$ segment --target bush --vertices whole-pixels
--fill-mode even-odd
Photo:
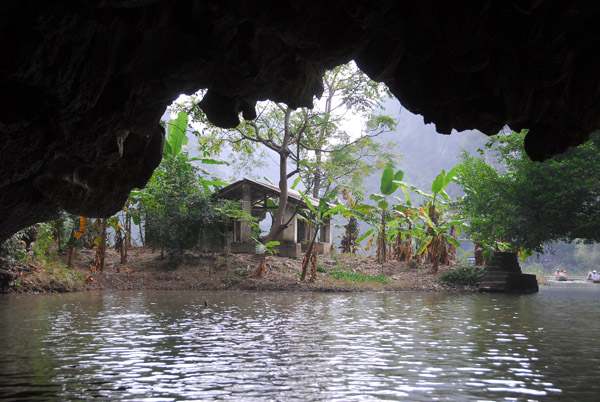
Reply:
[[[41,223],[38,228],[38,232],[34,242],[33,242],[31,246],[31,250],[33,254],[38,260],[43,261],[48,260],[52,260],[56,258],[56,256],[50,254],[50,249],[53,244],[53,231],[52,226],[48,223]]]
[[[0,244],[0,267],[7,267],[14,264],[18,262],[24,262],[26,255],[26,247],[25,243],[21,238],[21,232],[18,232],[4,242]]]
[[[196,193],[180,196],[176,205],[169,209],[168,213],[162,215],[153,211],[149,211],[146,216],[146,229],[147,243],[163,249],[167,253],[170,266],[177,266],[183,259],[184,251],[192,249],[198,245],[201,236],[205,238],[206,232],[213,236],[220,236],[220,229],[228,219],[227,215],[216,207],[224,201],[213,201],[208,195],[197,192]]]
[[[176,266],[183,260],[184,252],[197,246],[201,236],[220,236],[221,229],[228,219],[227,213],[230,208],[228,203],[223,200],[213,201],[208,193],[204,191],[199,182],[198,170],[184,154],[180,154],[174,157],[165,157],[153,175],[145,190],[137,195],[140,204],[139,209],[145,217],[145,224],[146,244],[166,252],[168,256],[170,267]]]
[[[485,273],[485,269],[481,267],[471,266],[463,266],[456,269],[443,272],[440,277],[440,280],[447,285],[454,286],[460,286],[477,287],[481,282],[481,280]]]

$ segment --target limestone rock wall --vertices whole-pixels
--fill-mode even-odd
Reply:
[[[436,125],[439,132],[476,128],[492,136],[507,123],[512,129],[530,128],[526,147],[531,158],[540,160],[586,140],[591,132],[600,127],[600,92],[597,23],[600,12],[600,3],[585,1],[443,1],[267,0],[129,0],[45,1],[5,0],[0,6],[0,240],[28,224],[53,218],[59,209],[90,216],[107,216],[120,209],[131,187],[143,187],[160,161],[164,133],[158,122],[165,108],[181,93],[192,93],[201,88],[209,89],[201,105],[212,122],[224,127],[236,126],[241,112],[244,118],[253,118],[255,102],[266,99],[284,102],[293,107],[310,106],[314,95],[321,95],[321,77],[326,69],[353,59],[371,78],[385,82],[406,108]]]

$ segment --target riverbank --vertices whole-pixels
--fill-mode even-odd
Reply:
[[[402,263],[394,261],[379,265],[373,256],[355,256],[342,254],[329,257],[319,257],[316,282],[300,282],[301,260],[276,256],[266,256],[265,275],[259,278],[252,275],[260,261],[260,256],[243,254],[187,254],[183,263],[174,269],[168,268],[167,258],[161,258],[160,253],[147,248],[133,248],[129,253],[127,263],[121,264],[119,255],[112,249],[106,251],[105,268],[103,272],[93,272],[88,268],[94,259],[94,250],[77,250],[74,270],[68,270],[63,267],[43,267],[32,264],[22,268],[8,290],[11,293],[31,293],[97,290],[235,290],[286,291],[355,292],[366,291],[468,291],[475,290],[467,287],[458,288],[447,286],[440,281],[438,276],[432,274],[430,264]],[[439,273],[455,268],[455,266],[440,266]]]

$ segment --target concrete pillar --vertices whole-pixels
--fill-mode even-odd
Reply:
[[[321,225],[320,232],[320,242],[324,243],[328,243],[331,244],[332,242],[332,238],[331,221],[329,221],[322,226]]]
[[[247,184],[242,184],[242,210],[250,216],[251,214],[251,201],[250,186]],[[244,242],[250,240],[251,234],[251,221],[248,219],[242,219],[240,223],[240,241]]]
[[[296,208],[288,203],[288,204],[284,213],[283,222],[285,223],[292,218],[290,224],[284,230],[281,235],[281,241],[288,241],[296,243],[297,241],[297,227],[298,223],[296,213]]]

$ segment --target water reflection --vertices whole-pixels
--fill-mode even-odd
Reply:
[[[233,400],[526,400],[593,400],[600,390],[596,380],[600,354],[593,341],[600,324],[580,313],[599,310],[598,291],[581,292],[547,289],[536,295],[524,296],[414,293],[386,294],[201,293],[173,292],[116,293],[31,296],[7,296],[0,298],[0,346],[5,352],[0,359],[0,397],[18,400],[88,399],[157,400],[206,399]]]

